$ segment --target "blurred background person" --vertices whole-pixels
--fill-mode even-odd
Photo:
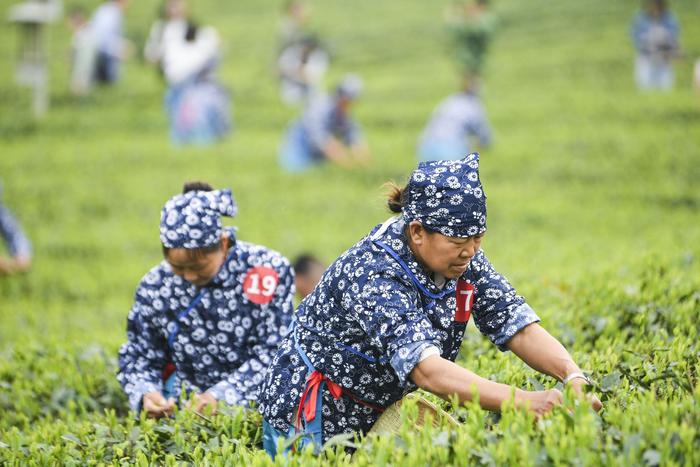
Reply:
[[[478,76],[482,75],[484,65],[489,45],[492,39],[495,28],[495,17],[488,9],[488,0],[454,1],[445,14],[445,19],[455,57],[462,71],[471,75]]]
[[[129,0],[107,0],[95,11],[90,21],[90,28],[97,52],[94,77],[99,84],[113,84],[118,80],[120,71],[120,63],[129,55],[130,44],[123,36],[123,14],[128,5]]]
[[[22,229],[18,221],[4,205],[2,201],[2,188],[0,185],[0,232],[6,245],[8,256],[0,255],[0,275],[7,275],[28,270],[31,265],[32,255],[32,251],[31,244]]]
[[[213,27],[199,27],[188,20],[183,29],[180,23],[174,23],[166,31],[165,39],[162,43],[162,65],[164,76],[168,86],[165,99],[165,103],[170,123],[171,140],[176,144],[210,144],[225,137],[231,129],[230,98],[228,91],[221,85],[215,75],[220,59],[220,37]]]
[[[418,145],[418,157],[419,161],[442,160],[453,160],[460,159],[477,148],[482,149],[491,143],[491,129],[478,93],[476,82],[474,78],[464,77],[461,92],[449,96],[443,100],[433,112],[427,124],[423,130]]]
[[[182,39],[185,35],[187,27],[187,6],[185,0],[170,0],[161,5],[159,19],[151,26],[148,38],[144,47],[144,57],[147,62],[157,66],[159,72],[163,73],[162,63],[164,51],[168,44]]]
[[[81,96],[87,95],[91,91],[95,74],[96,52],[96,44],[88,21],[85,12],[82,8],[77,7],[70,10],[68,17],[68,25],[72,32],[71,45],[71,70],[70,87],[71,91],[74,95]]]
[[[306,101],[309,97],[318,92],[322,92],[323,80],[329,65],[329,56],[315,36],[307,36],[287,47],[283,50],[277,62],[277,70],[280,81],[280,94],[283,101],[287,104],[298,104]]]
[[[678,22],[675,16],[669,9],[665,0],[643,0],[643,10],[638,13],[633,21],[631,33],[637,54],[635,64],[635,78],[638,88],[644,90],[670,90],[674,83],[674,74],[672,66],[673,59],[681,54],[678,41],[680,31]]]
[[[295,283],[297,296],[301,301],[314,290],[326,268],[326,266],[317,258],[313,254],[305,253],[298,256],[293,263],[293,267],[295,274]]]
[[[280,151],[279,158],[281,166],[288,171],[295,172],[302,171],[327,160],[345,168],[361,165],[366,165],[370,157],[369,149],[358,124],[351,118],[350,109],[362,92],[362,80],[354,75],[346,75],[331,96],[319,95],[310,100],[300,119],[292,123],[285,136]]]
[[[283,16],[279,24],[277,36],[278,48],[278,54],[288,47],[301,41],[308,33],[307,28],[307,24],[310,14],[309,9],[306,3],[296,0],[289,0],[284,3],[283,10]]]

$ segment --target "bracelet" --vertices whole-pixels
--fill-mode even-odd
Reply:
[[[580,372],[575,372],[568,375],[562,380],[562,384],[565,385],[567,384],[574,379],[579,378],[583,379],[585,380],[587,384],[591,384],[591,380],[584,374]]]

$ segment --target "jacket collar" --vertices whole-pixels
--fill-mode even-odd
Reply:
[[[390,218],[375,231],[371,236],[371,240],[390,254],[402,267],[409,275],[414,283],[427,295],[434,299],[442,297],[454,291],[456,286],[456,279],[445,280],[443,287],[438,287],[433,278],[433,274],[418,261],[408,244],[408,240],[404,232],[405,231],[406,223],[402,216]]]

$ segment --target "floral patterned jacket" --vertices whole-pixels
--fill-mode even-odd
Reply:
[[[294,276],[288,260],[278,253],[264,247],[237,240],[231,248],[223,266],[206,286],[197,287],[174,274],[165,260],[144,276],[136,292],[134,304],[128,317],[127,328],[128,341],[121,347],[119,354],[120,371],[117,376],[127,395],[132,409],[139,411],[144,393],[163,390],[162,372],[168,362],[175,363],[175,388],[183,386],[188,391],[207,391],[225,403],[245,405],[257,401],[259,388],[282,336],[287,333],[293,310]],[[227,229],[233,240],[233,229]]]
[[[294,333],[300,348],[318,371],[343,388],[344,397],[334,399],[327,389],[323,391],[322,425],[324,441],[337,434],[369,430],[380,414],[373,406],[386,407],[416,388],[408,376],[419,360],[422,351],[430,346],[436,346],[444,358],[454,361],[458,354],[470,313],[473,313],[477,328],[503,351],[508,340],[524,327],[540,319],[502,275],[495,271],[482,251],[478,252],[463,275],[457,280],[446,280],[440,288],[415,258],[407,244],[404,232],[405,221],[400,217],[391,219],[379,226],[336,260],[327,270],[315,290],[300,305],[295,316],[294,331],[283,340],[267,374],[261,391],[260,412],[271,426],[286,433],[293,424],[309,371],[295,346]]]

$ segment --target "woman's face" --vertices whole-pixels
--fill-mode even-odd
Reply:
[[[171,0],[166,7],[166,12],[168,19],[176,19],[185,18],[187,14],[186,5],[183,0]]]
[[[472,258],[479,251],[483,234],[466,238],[449,237],[437,232],[429,232],[417,221],[413,221],[409,224],[408,233],[412,250],[420,262],[431,271],[450,279],[458,278],[466,271]]]
[[[169,249],[165,257],[166,260],[171,266],[173,273],[181,277],[186,281],[198,286],[204,286],[215,276],[221,267],[226,257],[226,253],[228,249],[228,238],[223,238],[220,244],[220,248],[215,251],[209,252],[202,254],[194,254],[193,251],[183,248],[173,248]]]

